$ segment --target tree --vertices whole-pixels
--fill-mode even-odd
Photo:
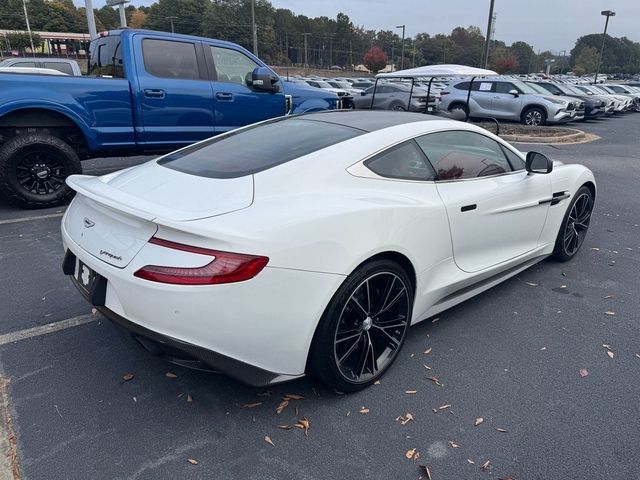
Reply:
[[[494,59],[493,65],[496,72],[501,74],[506,73],[514,73],[518,71],[518,66],[519,66],[517,58],[511,54],[507,54]]]
[[[142,11],[137,9],[132,12],[129,21],[129,26],[132,28],[142,28],[144,27],[147,15]]]
[[[593,47],[584,47],[577,56],[574,65],[574,70],[578,69],[584,72],[595,72],[597,67],[598,59],[598,50]]]
[[[365,66],[375,74],[386,67],[388,60],[387,56],[381,49],[377,47],[373,47],[364,55],[363,62]]]
[[[6,34],[6,40],[10,46],[11,50],[17,50],[24,53],[26,49],[31,49],[31,39],[28,33],[14,33],[12,34]],[[38,34],[33,33],[32,36],[34,47],[37,49],[41,45],[42,41]]]

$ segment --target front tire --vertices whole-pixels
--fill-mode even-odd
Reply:
[[[583,185],[576,193],[566,212],[558,234],[552,256],[555,260],[563,262],[568,261],[576,255],[585,239],[589,226],[594,203],[594,199],[590,189]]]
[[[400,351],[410,324],[414,297],[413,286],[405,270],[395,262],[385,259],[378,259],[362,265],[345,280],[328,305],[318,325],[310,351],[309,362],[310,372],[328,385],[342,392],[351,392],[359,390],[375,382],[392,364]]]
[[[542,126],[546,125],[547,116],[545,111],[543,109],[536,107],[526,109],[522,115],[522,122],[524,125],[535,126]]]
[[[0,191],[8,201],[24,208],[39,208],[55,206],[64,203],[73,195],[73,191],[66,185],[65,180],[67,176],[82,172],[81,164],[77,154],[72,147],[59,138],[45,133],[37,132],[28,134],[18,135],[8,140],[0,149]]]

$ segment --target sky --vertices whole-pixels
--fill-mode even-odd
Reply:
[[[603,32],[605,18],[599,14],[603,10],[614,10],[617,16],[610,18],[608,33],[616,37],[626,36],[635,42],[640,42],[640,0],[495,0],[495,10],[497,14],[495,39],[504,41],[508,44],[521,40],[533,45],[535,50],[569,51],[574,47],[576,38],[586,34]],[[448,33],[457,26],[477,25],[485,33],[490,0],[270,0],[275,8],[287,8],[298,14],[303,14],[310,17],[325,16],[334,19],[339,11],[347,14],[355,25],[377,30],[393,30],[395,26],[405,24],[407,37],[423,31],[430,34]],[[132,5],[150,5],[154,0],[132,0]],[[94,0],[94,7],[98,8],[105,4],[104,0]],[[75,0],[76,4],[82,5],[84,0]]]

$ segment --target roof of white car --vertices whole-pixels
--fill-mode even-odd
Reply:
[[[443,120],[434,116],[418,113],[387,111],[356,110],[352,111],[330,111],[305,114],[303,118],[310,120],[326,122],[350,127],[369,132],[409,123],[438,120]]]

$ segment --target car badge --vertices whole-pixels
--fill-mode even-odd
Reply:
[[[90,228],[94,226],[95,224],[96,223],[86,217],[84,217],[84,227],[86,228]]]

